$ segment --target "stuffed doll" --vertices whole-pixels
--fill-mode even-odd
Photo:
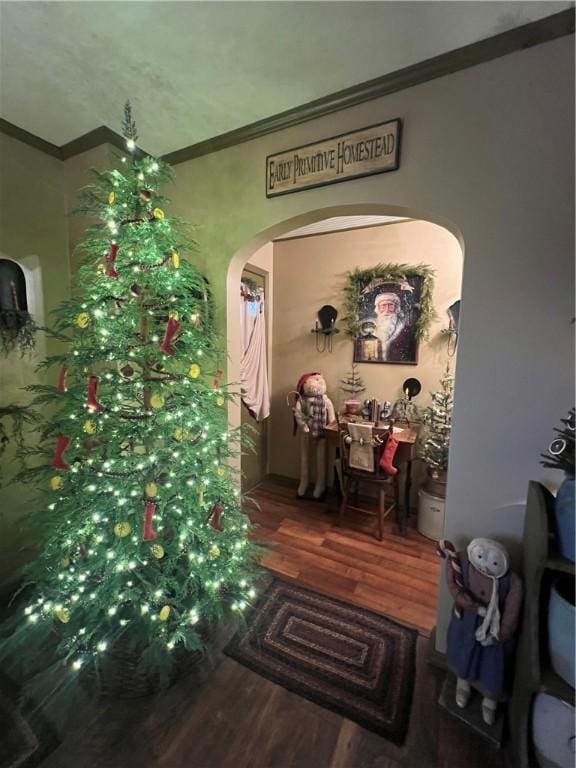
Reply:
[[[498,701],[505,700],[510,676],[514,642],[513,637],[518,625],[522,600],[522,583],[520,577],[509,570],[509,558],[506,550],[499,542],[489,539],[477,538],[472,540],[464,552],[457,553],[451,543],[443,540],[439,542],[439,554],[447,559],[446,577],[448,588],[454,600],[454,609],[448,631],[447,646],[447,661],[457,677],[456,704],[462,709],[468,704],[472,686],[482,694],[482,715],[484,722],[490,725],[494,724]]]
[[[316,456],[316,478],[313,494],[314,499],[322,498],[326,489],[326,464],[327,442],[323,431],[324,427],[335,420],[335,411],[332,403],[326,394],[326,382],[319,372],[303,374],[299,380],[297,387],[297,399],[293,409],[294,417],[294,435],[298,430],[300,445],[300,480],[297,493],[299,498],[304,497],[308,488],[310,471],[310,460],[309,455],[311,444]]]

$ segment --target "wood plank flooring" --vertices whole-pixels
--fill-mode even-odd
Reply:
[[[328,595],[387,616],[416,629],[427,637],[435,625],[441,563],[435,552],[435,543],[422,536],[410,524],[406,538],[398,535],[394,521],[386,519],[382,543],[374,537],[375,518],[361,512],[348,511],[344,527],[339,527],[335,500],[328,504],[296,499],[294,484],[274,477],[263,482],[249,494],[255,503],[249,505],[250,518],[258,526],[254,537],[271,548],[261,562],[267,569],[281,577]],[[374,503],[363,500],[362,506],[372,507]]]

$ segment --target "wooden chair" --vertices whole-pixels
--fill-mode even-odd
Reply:
[[[377,527],[376,534],[379,541],[383,540],[383,521],[393,510],[398,508],[399,496],[398,475],[393,476],[386,474],[379,464],[381,454],[385,441],[371,446],[374,453],[374,472],[370,472],[351,467],[349,463],[351,443],[350,435],[347,430],[341,430],[339,434],[340,455],[343,480],[342,497],[339,513],[339,525],[343,526],[344,516],[348,506],[349,494],[354,484],[355,501],[357,510],[359,487],[361,483],[367,483],[378,486],[378,496]],[[361,510],[370,514],[374,514],[366,510]]]

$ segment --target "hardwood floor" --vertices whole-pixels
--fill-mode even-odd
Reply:
[[[435,543],[421,536],[411,524],[405,537],[398,535],[394,521],[386,518],[383,542],[374,537],[375,518],[360,512],[348,511],[344,527],[340,528],[335,500],[328,504],[296,499],[294,484],[276,478],[266,480],[250,493],[256,504],[249,506],[250,518],[259,526],[254,537],[271,548],[261,562],[265,567],[280,577],[395,619],[403,624],[417,629],[427,637],[435,625],[440,573],[440,560],[435,552]],[[372,504],[363,500],[362,506]]]

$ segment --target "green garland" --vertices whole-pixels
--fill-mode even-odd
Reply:
[[[434,270],[428,266],[421,264],[412,266],[404,264],[379,264],[371,268],[362,270],[357,269],[347,274],[348,282],[344,289],[345,297],[344,309],[345,313],[343,320],[348,334],[353,337],[357,336],[360,330],[360,323],[357,312],[362,289],[373,280],[379,280],[385,282],[401,282],[410,277],[416,276],[423,278],[420,302],[414,305],[419,311],[418,317],[415,324],[415,337],[420,341],[427,340],[431,323],[437,316],[433,306]]]

